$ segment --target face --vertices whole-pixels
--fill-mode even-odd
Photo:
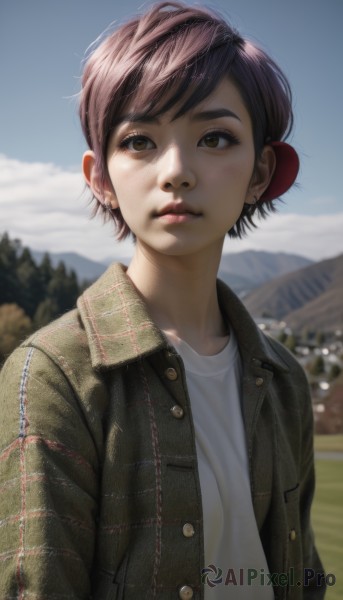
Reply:
[[[108,172],[113,186],[105,191],[105,200],[115,207],[119,207],[124,219],[137,239],[137,245],[162,254],[179,255],[215,248],[220,251],[226,234],[238,219],[245,202],[252,202],[255,195],[259,196],[263,181],[253,176],[255,157],[251,119],[236,86],[230,80],[223,80],[209,97],[181,117],[173,120],[176,109],[164,114],[157,119],[137,121],[123,120],[113,132],[108,149]],[[89,173],[85,175],[94,191]]]

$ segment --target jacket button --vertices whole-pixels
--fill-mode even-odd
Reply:
[[[179,419],[183,418],[184,414],[184,411],[181,406],[177,405],[174,405],[170,410],[171,413],[174,418]]]
[[[193,598],[193,591],[191,587],[186,585],[184,586],[182,586],[179,590],[179,598],[182,600],[189,600],[189,599]]]
[[[296,531],[293,529],[292,529],[289,534],[289,538],[291,541],[295,541],[297,536]]]
[[[190,523],[185,523],[183,526],[182,530],[184,537],[190,538],[191,536],[192,538],[195,532],[193,525]]]
[[[259,387],[263,385],[264,381],[262,377],[257,377],[255,381],[256,386]]]
[[[174,368],[170,367],[171,368],[167,368],[165,372],[165,375],[169,380],[174,381],[178,378],[178,376],[177,372]]]

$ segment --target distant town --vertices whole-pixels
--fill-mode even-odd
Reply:
[[[312,399],[316,433],[343,433],[343,331],[339,329],[332,333],[304,331],[300,334],[293,331],[285,321],[266,317],[259,317],[254,319],[262,331],[283,343],[295,356],[306,372],[310,387]]]

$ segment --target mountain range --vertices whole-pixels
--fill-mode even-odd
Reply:
[[[275,278],[253,290],[243,300],[246,306],[253,316],[257,317],[265,314],[275,318],[284,320],[293,330],[298,331],[302,329],[313,329],[325,331],[343,330],[343,254],[334,258],[321,261],[296,271]]]
[[[309,259],[296,255],[284,253],[273,253],[261,251],[245,251],[240,253],[223,254],[218,275],[225,282],[239,295],[243,295],[254,288],[281,274],[291,272],[313,263]],[[117,261],[128,265],[130,257],[117,259],[113,257],[103,262],[97,262],[76,253],[49,253],[54,268],[62,260],[67,268],[75,271],[80,281],[92,281],[99,277],[106,269],[110,262]],[[39,264],[45,253],[31,249],[32,256]]]
[[[298,255],[287,253],[274,253],[262,251],[245,251],[240,253],[230,254],[223,254],[220,265],[218,274],[219,278],[229,285],[239,296],[244,296],[251,290],[267,282],[280,275],[293,272],[304,267],[311,265],[313,261]]]
[[[218,275],[224,281],[240,296],[253,316],[260,317],[264,315],[283,320],[296,332],[306,328],[326,331],[332,331],[336,329],[343,329],[343,255],[318,262],[314,262],[301,256],[285,253],[274,253],[259,251],[245,251],[240,253],[224,254],[221,261]],[[50,257],[54,267],[62,260],[66,267],[75,271],[80,281],[93,281],[103,273],[111,261],[116,261],[116,256],[104,262],[97,262],[75,253],[67,253],[55,254],[51,253]],[[32,251],[33,256],[38,263],[42,258],[44,253]],[[130,256],[126,259],[120,258],[118,262],[129,263]]]

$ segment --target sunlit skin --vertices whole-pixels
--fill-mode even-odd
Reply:
[[[119,207],[126,222],[137,239],[134,255],[127,273],[146,301],[153,317],[159,326],[186,340],[201,354],[213,354],[219,351],[227,341],[227,332],[218,305],[216,289],[216,277],[225,236],[237,220],[245,203],[251,203],[255,197],[259,198],[268,185],[274,168],[274,155],[271,147],[266,146],[256,169],[252,126],[249,114],[235,85],[227,79],[221,82],[210,96],[183,116],[173,120],[177,107],[153,121],[135,122],[124,120],[113,132],[108,149],[108,171],[112,185],[100,192],[95,172],[93,152],[89,151],[84,156],[83,167],[86,180],[98,198],[114,207]]]

